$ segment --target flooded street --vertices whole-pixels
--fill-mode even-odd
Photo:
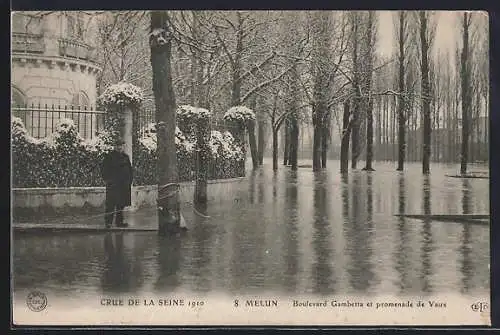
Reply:
[[[445,174],[456,174],[458,166],[432,165],[429,178],[422,176],[420,164],[407,164],[405,173],[396,172],[394,163],[375,163],[376,172],[351,171],[346,179],[340,178],[338,161],[330,161],[326,171],[314,174],[311,168],[301,168],[296,173],[282,166],[275,176],[272,171],[270,161],[265,161],[264,167],[240,181],[209,186],[208,218],[196,215],[188,201],[193,194],[180,194],[185,201],[183,213],[192,230],[178,238],[160,238],[155,232],[135,233],[31,233],[15,234],[13,248],[13,284],[15,293],[35,289],[56,295],[117,293],[138,294],[145,292],[159,295],[173,292],[243,294],[270,292],[278,294],[320,294],[373,295],[389,293],[399,295],[428,295],[447,292],[464,295],[489,294],[489,267],[490,243],[489,226],[476,224],[417,220],[398,217],[393,214],[489,214],[489,180],[449,178]],[[144,221],[152,220],[144,214]]]

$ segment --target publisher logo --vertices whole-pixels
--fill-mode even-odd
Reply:
[[[47,298],[45,294],[41,292],[37,291],[34,291],[28,294],[26,302],[29,309],[35,312],[39,312],[45,309],[47,305]]]
[[[477,312],[483,312],[488,311],[489,307],[489,304],[484,302],[475,302],[477,303],[473,303],[471,306],[472,311]]]

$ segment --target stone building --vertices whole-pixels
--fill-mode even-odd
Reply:
[[[41,137],[46,136],[53,127],[54,120],[60,117],[60,113],[48,112],[46,110],[89,110],[95,106],[97,97],[96,86],[96,77],[101,70],[97,61],[97,55],[94,44],[97,39],[97,23],[94,16],[81,12],[14,12],[12,16],[11,75],[11,79],[13,114],[22,118],[28,129],[34,132],[34,136]],[[72,118],[80,126],[84,128],[91,128],[89,124],[94,120],[93,116],[75,112],[63,115]],[[85,129],[84,133],[91,132]]]

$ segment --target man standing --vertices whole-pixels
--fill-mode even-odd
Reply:
[[[106,184],[105,217],[105,223],[107,228],[111,227],[116,212],[116,217],[115,224],[119,227],[126,227],[128,224],[123,221],[123,208],[131,205],[131,186],[133,178],[133,170],[129,156],[125,153],[123,148],[124,142],[120,140],[115,142],[113,150],[104,157],[101,168],[101,174]]]

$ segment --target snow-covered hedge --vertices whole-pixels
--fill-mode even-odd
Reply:
[[[11,124],[13,171],[13,187],[78,187],[103,186],[103,182],[100,176],[99,168],[104,154],[112,148],[110,144],[112,139],[109,133],[105,131],[92,140],[86,140],[80,137],[72,120],[68,119],[63,119],[58,122],[54,133],[43,139],[36,139],[29,135],[21,119],[13,118]],[[231,135],[212,132],[209,168],[209,179],[226,178],[241,176],[243,172],[237,168],[243,159],[240,148],[234,141]],[[156,137],[155,125],[152,124],[139,133],[133,150],[134,180],[134,185],[149,185],[157,183]],[[193,180],[195,175],[195,143],[187,139],[177,127],[176,134],[176,142],[179,179],[183,181]]]
[[[191,105],[180,105],[177,109],[177,115],[179,119],[186,120],[194,120],[192,121],[201,120],[205,120],[209,119],[212,115],[212,113],[208,110],[203,108],[190,106]]]
[[[147,150],[151,152],[155,152],[157,148],[156,123],[151,123],[141,130],[140,135],[138,139],[139,143]],[[187,152],[194,152],[194,142],[189,141],[178,127],[176,127],[175,142],[178,150],[184,150]]]
[[[57,124],[56,131],[51,135],[43,139],[35,139],[28,134],[21,120],[13,117],[12,124],[12,141],[13,187],[58,187],[81,186],[93,186],[102,185],[99,174],[99,168],[95,165],[102,160],[105,144],[97,141],[91,142],[84,141],[79,135],[72,120],[64,119]]]
[[[99,98],[99,102],[106,108],[118,106],[132,106],[134,107],[139,105],[143,102],[144,98],[143,94],[142,89],[132,84],[123,82],[119,82],[119,83],[111,85],[107,87],[103,94]]]
[[[244,158],[244,154],[240,146],[236,144],[234,138],[230,132],[226,131],[222,133],[218,131],[211,131],[211,134],[209,143],[209,147],[211,151],[211,155],[215,158],[224,158],[230,160],[242,161]]]
[[[197,130],[202,129],[208,129],[209,122],[212,115],[210,111],[204,108],[189,106],[191,105],[179,105],[176,111],[177,123],[181,131],[186,134],[187,138],[193,139],[196,135]]]
[[[223,117],[225,121],[240,122],[245,122],[251,120],[255,120],[255,114],[251,109],[244,106],[233,106],[225,113]]]

